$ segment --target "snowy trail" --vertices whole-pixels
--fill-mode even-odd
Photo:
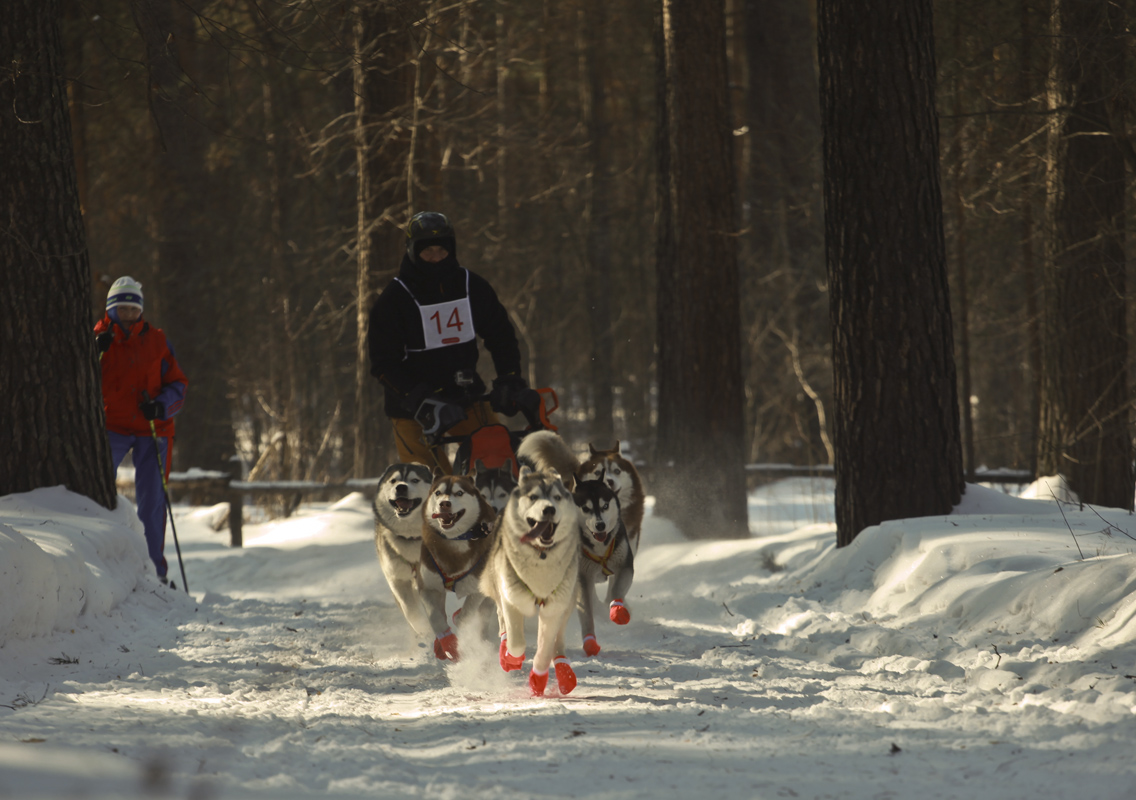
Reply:
[[[640,551],[630,626],[599,625],[601,656],[584,659],[574,621],[567,640],[580,685],[569,697],[530,698],[521,673],[502,674],[493,644],[462,635],[463,661],[443,666],[411,636],[377,569],[365,504],[354,498],[328,511],[246,532],[250,547],[233,551],[195,515],[180,508],[178,524],[194,599],[149,582],[129,597],[109,625],[39,641],[5,678],[31,701],[0,719],[0,784],[21,770],[17,748],[82,748],[102,754],[83,775],[57,779],[60,798],[97,772],[107,796],[133,796],[141,782],[159,796],[203,798],[338,796],[460,798],[562,797],[675,798],[724,793],[753,797],[1062,798],[1078,787],[1092,787],[1084,797],[1129,798],[1136,784],[1129,754],[1134,727],[1131,647],[1121,653],[1130,662],[1088,669],[1082,685],[1046,688],[1051,649],[1003,653],[940,635],[943,618],[887,624],[844,603],[827,603],[807,565],[824,560],[806,534],[765,541],[684,543],[656,521],[653,546]],[[77,665],[48,663],[62,655],[81,659]]]

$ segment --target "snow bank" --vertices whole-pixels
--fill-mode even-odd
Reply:
[[[116,511],[108,511],[93,501],[60,486],[0,497],[0,647],[9,640],[30,638],[73,627],[82,616],[108,613],[132,592],[146,570],[152,571],[145,546],[142,526],[131,503],[121,496]]]

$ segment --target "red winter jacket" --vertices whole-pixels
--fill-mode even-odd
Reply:
[[[134,323],[127,335],[119,324],[114,323],[107,315],[95,325],[94,331],[97,336],[113,327],[115,340],[101,358],[102,388],[107,428],[113,432],[126,435],[151,435],[150,425],[139,408],[146,396],[161,401],[165,409],[163,418],[154,420],[157,435],[174,436],[174,417],[181,409],[188,380],[180,367],[164,333],[141,318]]]

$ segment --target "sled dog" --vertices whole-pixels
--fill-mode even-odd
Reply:
[[[375,521],[375,546],[382,571],[401,610],[408,623],[418,635],[427,635],[431,629],[422,600],[420,571],[422,536],[422,506],[431,485],[431,473],[429,468],[419,464],[397,463],[390,466],[381,476],[372,509]]]
[[[479,578],[485,566],[492,540],[491,533],[496,514],[479,492],[470,476],[443,475],[436,469],[425,505],[421,527],[422,594],[431,627],[435,633],[434,652],[437,659],[458,661],[459,655],[457,637],[446,622],[446,592],[467,598],[460,613],[478,615],[486,599],[479,589]]]
[[[531,433],[524,437],[517,449],[518,462],[522,465],[527,464],[535,471],[554,469],[570,493],[574,488],[577,471],[580,465],[578,459],[565,442],[557,433],[547,430],[539,430]]]
[[[602,480],[615,492],[619,499],[621,508],[621,517],[624,523],[629,541],[633,552],[638,552],[644,509],[645,493],[640,476],[633,463],[621,454],[620,444],[618,440],[614,448],[609,450],[596,450],[593,445],[589,444],[590,455],[577,470],[577,479],[581,481],[588,480]]]
[[[596,638],[593,608],[596,595],[596,584],[608,582],[607,601],[611,621],[622,626],[630,621],[630,614],[624,602],[631,585],[634,573],[634,556],[620,513],[619,498],[608,485],[598,479],[578,482],[573,498],[581,513],[582,521],[581,539],[580,582],[577,609],[586,656],[596,656],[601,648]]]
[[[477,489],[497,514],[503,509],[510,493],[517,483],[513,470],[513,459],[506,460],[504,464],[497,468],[487,468],[479,458],[475,465],[474,479]]]
[[[491,554],[481,580],[482,592],[496,601],[501,634],[499,655],[502,668],[506,671],[521,669],[526,649],[524,619],[536,615],[538,622],[537,644],[529,677],[529,686],[534,695],[543,695],[547,684],[549,667],[553,662],[560,694],[568,694],[576,686],[576,676],[565,655],[564,640],[566,626],[576,599],[579,577],[580,541],[580,515],[558,472],[551,470],[536,471],[526,465],[521,467],[518,484],[511,494],[497,525]]]

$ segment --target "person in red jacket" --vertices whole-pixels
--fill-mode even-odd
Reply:
[[[139,517],[143,524],[149,555],[161,580],[168,585],[174,585],[167,577],[168,565],[164,555],[166,515],[164,481],[170,470],[169,451],[175,428],[173,417],[181,410],[188,382],[163,331],[142,320],[143,297],[141,284],[128,275],[115,281],[108,293],[105,316],[95,325],[94,331],[100,356],[104,408],[114,470],[118,468],[127,452],[133,451],[136,502]]]

